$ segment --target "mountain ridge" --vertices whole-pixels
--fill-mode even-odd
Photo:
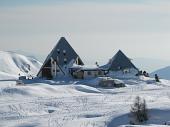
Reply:
[[[19,74],[22,75],[29,75],[36,76],[36,75],[40,68],[42,64],[42,63],[35,59],[31,57],[28,57],[17,53],[6,51],[0,51],[0,79],[4,79],[2,78],[6,76],[9,77],[15,77],[15,78],[19,76]]]
[[[165,79],[170,80],[170,66],[166,66],[166,67],[159,69],[151,73],[151,76],[155,75],[153,74],[158,74],[159,77]]]

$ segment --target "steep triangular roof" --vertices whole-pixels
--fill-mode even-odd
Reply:
[[[45,61],[38,74],[39,76],[39,74],[42,70],[42,68],[50,66],[50,62],[48,62],[52,59],[51,58],[56,61],[57,61],[57,65],[61,68],[65,65],[67,64],[65,63],[66,61],[67,63],[68,64],[72,62],[74,59],[74,61],[78,60],[79,61],[79,65],[84,65],[84,64],[77,53],[75,51],[64,37],[61,37],[60,39],[49,55],[47,57]]]
[[[128,57],[120,50],[119,50],[111,60],[110,63],[109,69],[112,70],[117,70],[122,69],[133,68],[138,70]]]

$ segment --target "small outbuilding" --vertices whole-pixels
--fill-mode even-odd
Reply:
[[[108,71],[104,69],[97,66],[89,66],[85,65],[87,66],[74,66],[69,68],[69,72],[72,77],[78,79],[95,78],[94,77],[106,76],[104,75],[106,75]]]

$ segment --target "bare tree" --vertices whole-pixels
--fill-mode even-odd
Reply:
[[[131,106],[130,117],[130,124],[138,124],[144,122],[148,120],[148,112],[145,99],[141,99],[138,95],[135,100],[133,105]]]

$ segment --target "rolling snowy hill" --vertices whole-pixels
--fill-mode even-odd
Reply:
[[[40,68],[42,64],[38,61],[37,60],[30,57],[26,57],[26,56],[11,52],[8,52],[0,51],[0,79],[3,80],[1,79],[6,79],[17,78],[18,76],[18,74],[24,75],[28,75],[27,74],[35,76],[39,70],[39,68]],[[29,69],[30,67],[30,71]]]
[[[97,88],[84,85],[74,82],[58,81],[42,80],[34,82],[27,84],[22,85],[24,86],[16,85],[16,81],[0,81],[0,127],[133,127],[129,125],[129,113],[132,105],[137,95],[146,99],[148,110],[149,108],[149,121],[145,123],[147,127],[169,127],[162,124],[166,122],[170,121],[170,88],[170,82],[166,80],[161,80],[161,83],[155,83],[154,79],[146,78],[148,79],[142,78],[134,81],[131,79],[127,81],[126,87],[114,89],[109,89]],[[138,126],[132,126],[135,127],[145,127],[142,125]]]
[[[151,73],[152,77],[154,74],[158,74],[160,78],[166,79],[170,80],[170,66],[163,68],[155,71]]]
[[[161,83],[156,83],[153,78],[147,78],[142,76],[138,78],[122,79],[122,80],[126,85],[126,87],[120,88],[109,88],[105,89],[100,87],[95,87],[94,85],[88,86],[83,83],[88,81],[84,80],[81,81],[66,79],[67,78],[52,80],[35,79],[26,81],[21,85],[17,85],[16,81],[8,80],[1,80],[6,79],[16,78],[19,72],[22,75],[26,75],[29,70],[28,67],[28,63],[30,66],[30,74],[35,75],[38,71],[41,65],[41,63],[34,59],[29,57],[10,52],[4,52],[0,51],[0,127],[130,127],[129,122],[129,116],[130,110],[136,96],[139,96],[146,99],[149,115],[149,119],[144,125],[134,126],[130,126],[133,127],[154,127],[169,127],[163,124],[170,121],[170,81],[161,79]],[[95,84],[94,80],[89,80]]]

